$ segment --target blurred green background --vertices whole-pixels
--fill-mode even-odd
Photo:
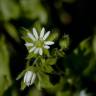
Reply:
[[[0,96],[96,96],[96,30],[95,21],[96,23],[95,17],[96,19],[95,12],[95,5],[96,5],[94,0],[0,0]],[[44,26],[46,30],[51,30],[51,32],[57,32],[58,34],[58,38],[55,43],[54,48],[61,48],[66,47],[62,44],[66,44],[60,39],[63,38],[64,34],[68,34],[70,38],[70,44],[67,49],[64,49],[66,56],[61,57],[57,60],[56,65],[52,66],[57,73],[61,72],[61,74],[56,75],[58,74],[49,75],[51,84],[46,83],[47,85],[41,91],[36,89],[34,85],[28,88],[28,87],[22,91],[20,88],[20,82],[22,81],[16,81],[16,78],[21,71],[24,70],[26,61],[25,59],[27,54],[27,50],[24,45],[24,41],[21,39],[22,33],[22,28],[24,27],[30,29],[34,26],[39,29]],[[83,89],[84,93],[81,94],[81,93]],[[46,79],[43,80],[46,81]]]

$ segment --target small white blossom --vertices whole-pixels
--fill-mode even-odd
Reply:
[[[48,45],[52,45],[55,43],[52,41],[46,41],[46,40],[50,34],[50,32],[49,30],[46,34],[45,32],[45,28],[42,28],[41,32],[40,33],[40,37],[38,34],[35,28],[33,28],[33,34],[29,33],[27,34],[28,36],[32,41],[32,43],[28,42],[25,43],[26,48],[27,47],[33,47],[31,48],[30,48],[29,53],[32,52],[36,53],[34,54],[38,54],[42,55],[43,53],[43,48],[48,49],[51,47]]]
[[[36,78],[36,74],[31,71],[27,71],[25,74],[24,79],[24,83],[28,86],[32,85],[34,82]]]
[[[83,90],[81,91],[79,96],[92,96],[89,94],[87,94],[85,90]]]

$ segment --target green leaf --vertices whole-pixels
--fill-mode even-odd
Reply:
[[[18,42],[20,42],[20,40],[16,29],[12,24],[7,22],[6,24],[5,22],[5,28],[9,35]]]
[[[48,38],[49,42],[50,41],[56,40],[57,39],[59,35],[58,30],[54,29],[54,31],[53,29]]]
[[[49,64],[48,66],[45,62],[45,64],[42,64],[41,69],[43,72],[50,73],[54,70],[53,69]]]
[[[52,65],[56,64],[57,58],[49,58],[46,60],[46,64],[51,65]]]
[[[26,70],[24,70],[17,76],[16,80],[18,80],[22,78]]]
[[[37,83],[39,83],[39,87],[42,88],[51,88],[53,86],[50,81],[49,78],[49,76],[43,73],[39,73],[38,78],[39,78],[39,82]]]
[[[64,35],[64,37],[60,40],[59,44],[62,49],[64,49],[68,48],[70,43],[69,36],[68,35]]]
[[[71,96],[73,94],[70,95],[71,92],[69,91],[66,91],[62,92],[58,92],[56,96]]]
[[[49,50],[45,49],[43,49],[43,51],[44,55],[50,56],[49,55]]]
[[[45,65],[45,61],[46,62],[44,58],[40,58],[43,65],[44,63]]]
[[[13,0],[0,0],[0,20],[7,20],[14,19],[18,18],[20,13],[18,4]]]
[[[12,83],[10,74],[9,63],[10,56],[9,51],[7,45],[7,43],[5,43],[5,38],[2,36],[0,36],[0,96],[2,96],[1,93],[2,95],[4,91],[7,90],[7,89],[11,84]]]
[[[42,96],[42,92],[36,88],[32,88],[32,90],[29,90],[29,92],[28,96],[34,96],[35,93],[35,96]]]
[[[64,57],[65,56],[65,52],[64,54],[63,50],[59,50],[58,52],[57,50],[57,56]]]
[[[52,67],[47,65],[45,68],[45,72],[50,73],[54,70],[53,69]]]
[[[25,58],[27,59],[36,58],[37,56],[37,54],[35,54],[32,52],[27,54],[29,55]]]
[[[26,18],[33,19],[35,19],[36,21],[36,19],[40,21],[40,22],[45,24],[47,21],[47,13],[44,8],[41,4],[39,0],[27,0],[29,1],[24,0],[20,0],[21,7],[24,13]],[[34,10],[35,9],[37,10]]]

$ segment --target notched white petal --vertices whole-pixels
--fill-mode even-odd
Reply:
[[[29,53],[34,51],[36,48],[37,47],[34,47],[30,49],[29,52]]]
[[[39,54],[42,55],[43,53],[43,52],[42,48],[39,48]]]
[[[55,43],[51,41],[45,41],[44,44],[47,45],[53,45]]]
[[[45,49],[49,49],[51,47],[46,45],[44,47]]]
[[[35,28],[33,28],[33,33],[36,39],[37,40],[38,40],[38,36],[37,32]]]
[[[31,75],[32,77],[32,73],[29,71],[28,70],[25,74],[24,78],[24,82],[28,82],[30,78]]]
[[[35,41],[35,40],[34,36],[30,33],[28,33],[28,37],[34,41]]]
[[[40,35],[40,38],[43,38],[45,30],[45,28],[42,28]]]
[[[35,55],[36,54],[39,52],[39,48],[36,48],[34,51]]]
[[[24,84],[26,82],[27,74],[27,72],[24,77]]]
[[[24,44],[26,47],[33,46],[33,43],[28,43],[28,42]]]
[[[36,78],[36,74],[34,72],[31,80],[31,84],[30,82],[31,86],[34,82]]]
[[[26,83],[30,83],[30,81],[32,77],[32,73],[33,72],[29,71],[27,73],[26,79]]]
[[[46,40],[48,37],[50,33],[50,31],[49,31],[44,35],[43,40]]]

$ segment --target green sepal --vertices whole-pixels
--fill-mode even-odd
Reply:
[[[24,80],[22,80],[21,83],[21,88],[19,89],[24,90],[26,87],[26,83],[25,85]]]
[[[26,71],[27,70],[23,70],[17,77],[16,80],[17,80],[21,79]]]

